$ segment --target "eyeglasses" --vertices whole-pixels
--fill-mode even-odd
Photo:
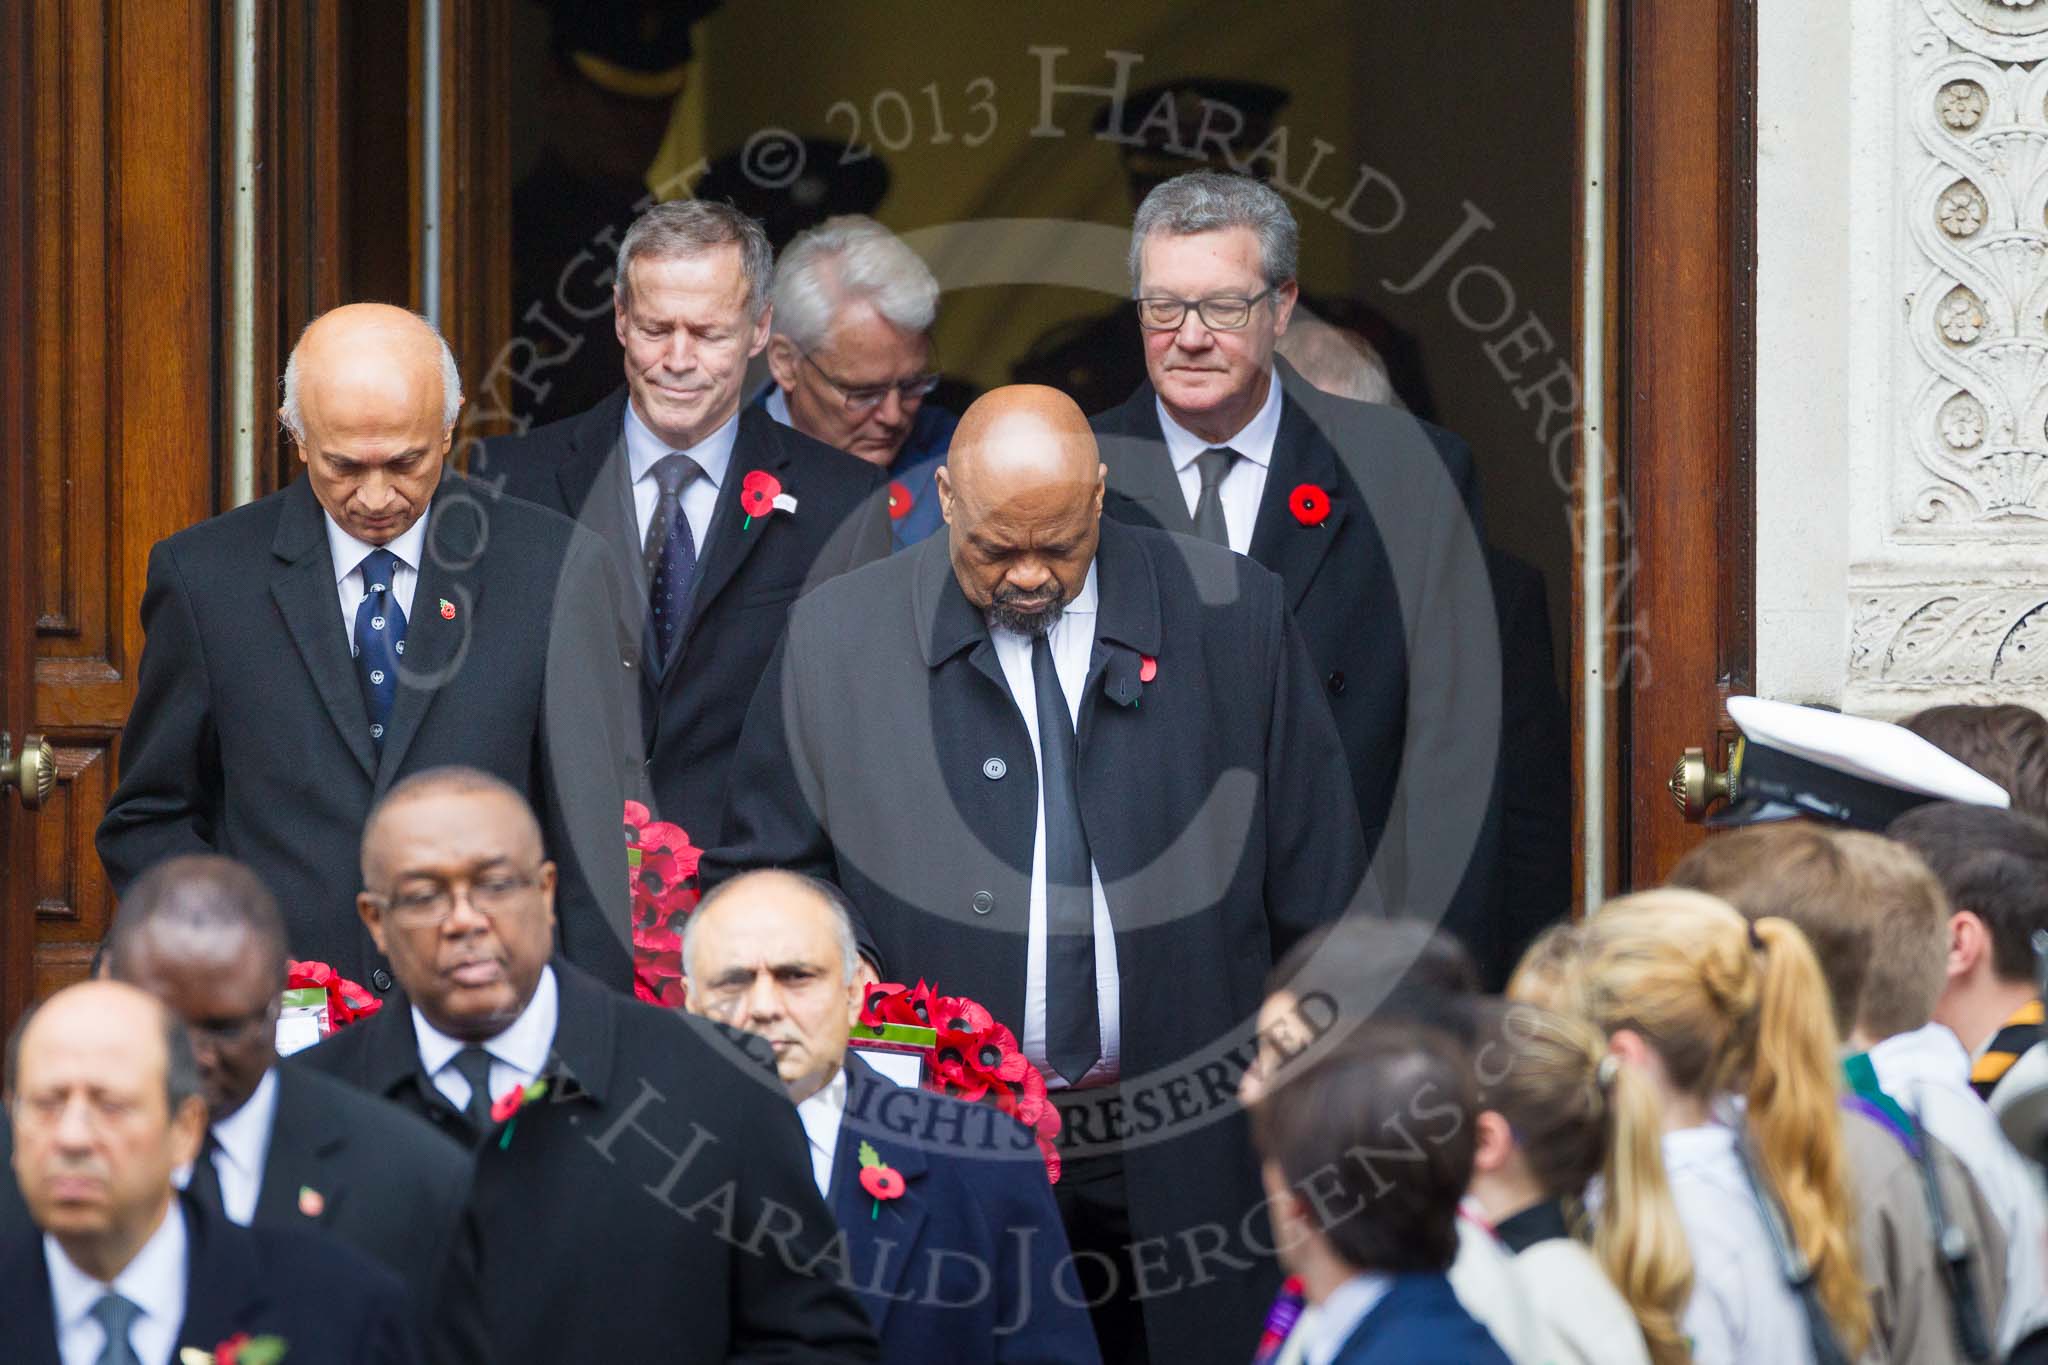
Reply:
[[[523,894],[538,883],[538,869],[525,873],[495,870],[475,876],[444,882],[422,879],[408,883],[403,889],[390,896],[366,893],[382,905],[400,928],[414,929],[438,926],[453,913],[458,893],[466,892],[469,905],[478,914],[491,918],[517,906]]]
[[[1181,327],[1189,310],[1194,308],[1204,326],[1212,330],[1231,331],[1242,329],[1249,321],[1253,307],[1275,291],[1272,286],[1251,297],[1229,295],[1214,296],[1198,300],[1185,300],[1168,296],[1139,297],[1135,302],[1142,328],[1151,331],[1172,331]]]
[[[799,350],[800,355],[840,396],[847,410],[855,414],[865,413],[880,405],[893,389],[906,407],[918,404],[936,388],[940,381],[939,374],[931,373],[906,380],[878,385],[850,386],[829,373],[806,352]]]

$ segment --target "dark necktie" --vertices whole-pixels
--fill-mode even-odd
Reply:
[[[470,1095],[464,1110],[467,1119],[475,1133],[481,1136],[489,1131],[493,1098],[490,1092],[490,1072],[492,1063],[490,1054],[482,1048],[469,1046],[457,1053],[452,1063],[456,1070],[470,1085]]]
[[[667,662],[685,616],[697,559],[694,537],[680,501],[683,490],[702,473],[700,467],[686,455],[670,454],[656,463],[651,471],[659,487],[657,506],[650,521],[643,550],[643,562],[649,587],[648,634],[657,668]]]
[[[106,1335],[105,1343],[96,1359],[95,1365],[139,1365],[139,1359],[132,1345],[129,1334],[133,1324],[143,1313],[139,1306],[117,1294],[109,1293],[98,1299],[89,1314],[102,1325]]]
[[[1239,456],[1232,448],[1209,448],[1197,456],[1195,461],[1200,481],[1200,489],[1194,513],[1194,530],[1198,537],[1229,549],[1228,528],[1220,490],[1222,482]]]
[[[1090,851],[1081,818],[1077,774],[1077,740],[1066,698],[1059,682],[1048,636],[1040,633],[1032,640],[1032,666],[1037,716],[1046,853],[1046,1051],[1048,1061],[1070,1086],[1078,1083],[1100,1056]]]
[[[363,559],[360,566],[365,592],[355,616],[354,647],[374,745],[380,749],[396,692],[400,659],[403,654],[407,623],[392,586],[398,559],[390,550],[376,549]]]
[[[200,1154],[195,1160],[186,1186],[186,1193],[213,1218],[223,1222],[228,1221],[224,1206],[224,1198],[217,1167],[213,1159],[220,1147],[210,1126],[205,1135]]]

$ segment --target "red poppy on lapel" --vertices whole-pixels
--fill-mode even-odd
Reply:
[[[740,499],[741,505],[749,521],[755,517],[765,517],[773,509],[776,499],[783,491],[780,481],[772,474],[764,470],[752,470],[743,477]]]
[[[892,1201],[902,1196],[907,1185],[900,1173],[883,1161],[870,1143],[862,1141],[858,1150],[860,1166],[859,1178],[861,1186],[874,1200],[870,1218],[878,1217],[880,1204],[885,1201]]]
[[[1141,683],[1149,683],[1154,680],[1157,674],[1157,658],[1150,655],[1141,655],[1141,661],[1139,673],[1139,679]]]
[[[1306,526],[1314,526],[1322,524],[1330,513],[1331,505],[1328,492],[1314,484],[1304,483],[1297,486],[1289,495],[1288,506],[1297,521]]]
[[[888,486],[888,510],[891,520],[900,520],[909,514],[914,504],[914,499],[905,485],[899,481],[892,481]]]

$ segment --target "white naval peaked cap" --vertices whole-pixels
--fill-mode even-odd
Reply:
[[[1881,832],[1897,815],[1913,806],[1939,800],[2006,808],[2011,800],[2002,787],[1926,740],[1893,723],[1755,697],[1731,697],[1726,705],[1744,735],[1730,773],[1732,805],[1710,822],[1722,826],[1808,815]]]

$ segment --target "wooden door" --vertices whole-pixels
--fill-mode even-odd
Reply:
[[[1683,820],[1667,785],[1683,749],[1700,745],[1720,768],[1734,733],[1724,701],[1754,688],[1753,383],[1755,0],[1622,5],[1619,270],[1620,466],[1626,501],[1619,510],[1626,663],[1619,741],[1618,843],[1625,857],[1615,889],[1654,885],[1703,833]]]
[[[58,783],[48,804],[30,815],[9,794],[0,808],[0,844],[7,852],[2,1014],[10,1022],[30,995],[83,974],[113,906],[92,839],[113,779],[113,744],[131,701],[142,636],[136,612],[151,543],[214,510],[217,493],[218,152],[211,72],[218,40],[214,7],[203,0],[111,0],[98,4],[40,0],[5,8],[11,31],[0,51],[6,191],[6,337],[0,368],[8,512],[0,519],[5,725],[18,741],[25,730],[46,734],[55,750]]]

